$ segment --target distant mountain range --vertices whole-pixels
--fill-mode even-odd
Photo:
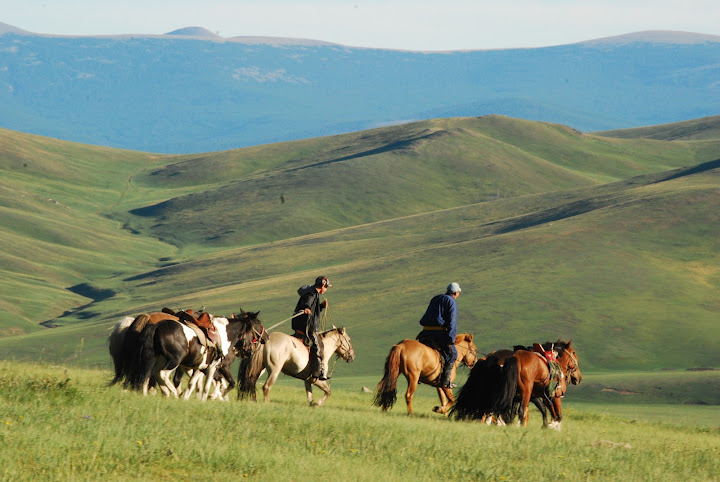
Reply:
[[[328,135],[424,119],[495,114],[565,124],[586,132],[662,124],[720,114],[720,37],[682,32],[645,32],[554,47],[527,49],[421,52],[358,48],[312,40],[254,37],[223,38],[201,27],[184,28],[164,35],[56,36],[32,33],[0,23],[0,127],[85,143],[163,153],[195,153]]]

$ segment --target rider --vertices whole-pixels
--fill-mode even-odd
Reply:
[[[324,275],[316,278],[314,286],[303,286],[297,290],[300,297],[294,311],[295,316],[292,321],[292,327],[295,332],[295,336],[310,344],[310,357],[311,377],[326,381],[328,378],[323,366],[323,342],[320,333],[320,312],[328,307],[327,299],[319,303],[319,297],[325,293],[332,286]]]
[[[432,298],[426,311],[420,321],[423,329],[416,338],[419,342],[438,349],[444,361],[442,374],[438,386],[445,388],[452,388],[450,379],[453,366],[457,358],[457,351],[455,347],[455,340],[457,332],[457,318],[458,310],[456,300],[461,291],[460,287],[457,282],[452,282],[447,287],[446,293],[438,295]]]

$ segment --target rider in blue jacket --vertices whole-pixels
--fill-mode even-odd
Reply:
[[[442,374],[438,386],[451,389],[451,375],[453,366],[457,358],[457,351],[455,347],[455,340],[457,333],[457,320],[458,310],[456,300],[461,291],[459,284],[454,282],[448,285],[446,293],[438,295],[432,298],[424,315],[420,320],[423,330],[417,335],[417,340],[427,345],[438,349],[444,361]]]

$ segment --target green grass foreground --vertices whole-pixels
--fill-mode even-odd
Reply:
[[[119,387],[107,387],[110,372],[0,361],[0,480],[195,480],[203,476],[215,481],[254,478],[262,480],[436,480],[448,478],[463,480],[716,480],[720,469],[720,426],[680,425],[650,421],[658,414],[643,418],[643,407],[621,406],[621,415],[614,415],[612,405],[574,405],[568,395],[562,432],[541,429],[539,413],[533,411],[529,428],[491,426],[448,420],[430,413],[435,394],[427,387],[418,394],[417,417],[406,417],[403,398],[389,414],[371,406],[372,394],[350,388],[347,378],[340,382],[325,407],[317,410],[306,406],[302,384],[287,378],[273,390],[271,404],[240,402],[233,398],[227,403],[176,400],[125,392]],[[675,407],[689,416],[698,408],[717,423],[718,407]]]

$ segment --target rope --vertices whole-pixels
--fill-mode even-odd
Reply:
[[[301,311],[301,312],[297,313],[290,317],[281,321],[270,327],[265,330],[269,332],[280,325],[289,321],[296,317],[301,315],[305,313]],[[327,309],[323,310],[323,315],[321,319],[321,331],[325,331],[325,320],[327,316],[327,312],[330,310]]]
[[[286,319],[281,321],[270,327],[265,330],[269,332],[278,326],[286,322],[291,320],[296,317],[301,315],[305,313],[301,311],[302,312],[297,313],[294,315]]]

